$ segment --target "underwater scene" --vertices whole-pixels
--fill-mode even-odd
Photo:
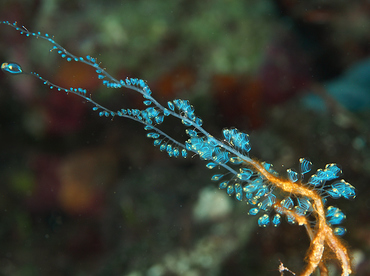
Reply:
[[[204,1],[183,0],[163,1],[124,0],[120,1],[76,0],[57,1],[3,0],[0,4],[0,178],[0,275],[127,275],[131,276],[316,275],[370,275],[370,147],[370,7],[367,1],[208,0]]]

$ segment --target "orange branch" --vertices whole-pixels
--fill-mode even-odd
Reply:
[[[271,185],[282,190],[283,191],[296,196],[304,196],[312,200],[313,215],[316,219],[316,224],[315,229],[311,228],[307,219],[305,216],[298,215],[294,210],[289,210],[281,206],[280,201],[275,203],[272,207],[279,213],[293,217],[298,224],[299,225],[304,225],[311,240],[309,249],[306,257],[308,264],[301,274],[303,276],[310,276],[319,266],[322,276],[328,275],[328,271],[325,265],[325,257],[323,253],[326,248],[330,249],[335,255],[341,266],[342,270],[342,276],[349,276],[352,272],[350,260],[346,247],[336,235],[334,235],[333,230],[327,223],[325,213],[324,204],[320,195],[311,187],[300,182],[292,182],[288,180],[282,179],[268,172],[259,162],[252,160],[249,164],[269,181]]]

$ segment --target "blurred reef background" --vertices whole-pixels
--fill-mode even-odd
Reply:
[[[344,237],[352,252],[357,275],[370,275],[370,148],[370,3],[365,0],[350,1],[242,0],[183,0],[161,1],[127,0],[118,1],[78,0],[1,0],[0,5],[0,20],[16,21],[31,31],[52,34],[58,43],[77,56],[91,55],[99,60],[109,73],[118,78],[135,77],[146,79],[157,100],[162,103],[175,98],[189,99],[204,122],[205,129],[218,138],[223,127],[236,127],[250,134],[252,147],[251,156],[273,164],[275,169],[284,175],[287,168],[298,168],[299,157],[308,157],[313,163],[315,170],[333,162],[340,164],[344,173],[343,178],[356,187],[358,195],[354,201],[337,200],[329,203],[340,207],[348,217],[344,225],[348,231]],[[212,174],[198,157],[176,160],[159,151],[146,136],[142,126],[128,120],[100,118],[81,98],[53,91],[29,75],[10,76],[0,72],[0,275],[125,275],[136,276],[185,275],[278,275],[279,260],[297,274],[302,269],[309,241],[304,229],[284,223],[279,227],[258,228],[255,218],[247,215],[247,206],[230,197],[209,180]],[[78,63],[69,63],[49,51],[51,45],[39,39],[25,37],[6,25],[0,25],[0,62],[18,62],[27,71],[35,71],[47,79],[61,86],[87,88],[96,101],[114,109],[138,106],[142,98],[131,92],[103,87],[92,69]],[[335,263],[330,266],[333,275],[340,275]],[[175,133],[178,126],[174,124],[171,128]]]

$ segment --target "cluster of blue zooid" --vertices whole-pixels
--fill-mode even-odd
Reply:
[[[150,88],[144,80],[133,78],[122,80],[117,80],[100,67],[96,59],[89,56],[83,57],[77,57],[69,52],[57,43],[48,34],[34,33],[7,21],[2,21],[1,23],[12,27],[24,35],[47,40],[53,45],[50,51],[55,51],[68,61],[81,62],[95,68],[98,77],[107,88],[124,88],[132,90],[142,95],[145,109],[127,108],[115,111],[107,108],[94,101],[83,88],[64,88],[50,82],[34,72],[24,72],[20,65],[16,63],[3,63],[1,68],[4,72],[12,74],[30,74],[41,80],[52,89],[78,95],[93,105],[93,110],[99,112],[99,116],[112,117],[116,116],[127,118],[141,123],[148,132],[147,137],[153,139],[153,144],[171,157],[187,157],[189,152],[195,153],[202,159],[208,161],[207,168],[212,169],[216,167],[224,169],[225,173],[212,175],[212,181],[219,181],[219,187],[226,190],[227,194],[234,195],[237,200],[247,202],[251,207],[249,211],[250,216],[262,213],[258,220],[259,226],[265,227],[269,224],[276,226],[280,224],[282,215],[285,214],[289,223],[295,223],[295,217],[285,210],[291,210],[301,216],[309,216],[312,211],[312,199],[305,196],[276,192],[277,188],[271,180],[266,175],[278,177],[271,164],[265,163],[260,163],[249,156],[250,146],[248,135],[234,128],[223,130],[223,139],[217,139],[208,133],[202,126],[202,120],[194,113],[194,108],[187,100],[177,99],[168,102],[166,107],[160,104],[152,95]],[[343,180],[333,181],[339,178],[342,170],[335,164],[328,164],[324,169],[320,169],[305,180],[305,175],[310,172],[312,164],[306,159],[300,158],[300,173],[291,169],[287,169],[287,180],[298,185],[306,185],[319,192],[325,202],[325,197],[353,199],[356,195],[354,187]],[[169,115],[179,119],[184,126],[188,138],[184,143],[174,139],[169,135],[161,130],[161,125]],[[329,225],[339,225],[345,218],[343,212],[338,208],[329,205],[326,209],[326,218]],[[346,231],[344,227],[338,226],[334,228],[334,234],[343,235]]]

